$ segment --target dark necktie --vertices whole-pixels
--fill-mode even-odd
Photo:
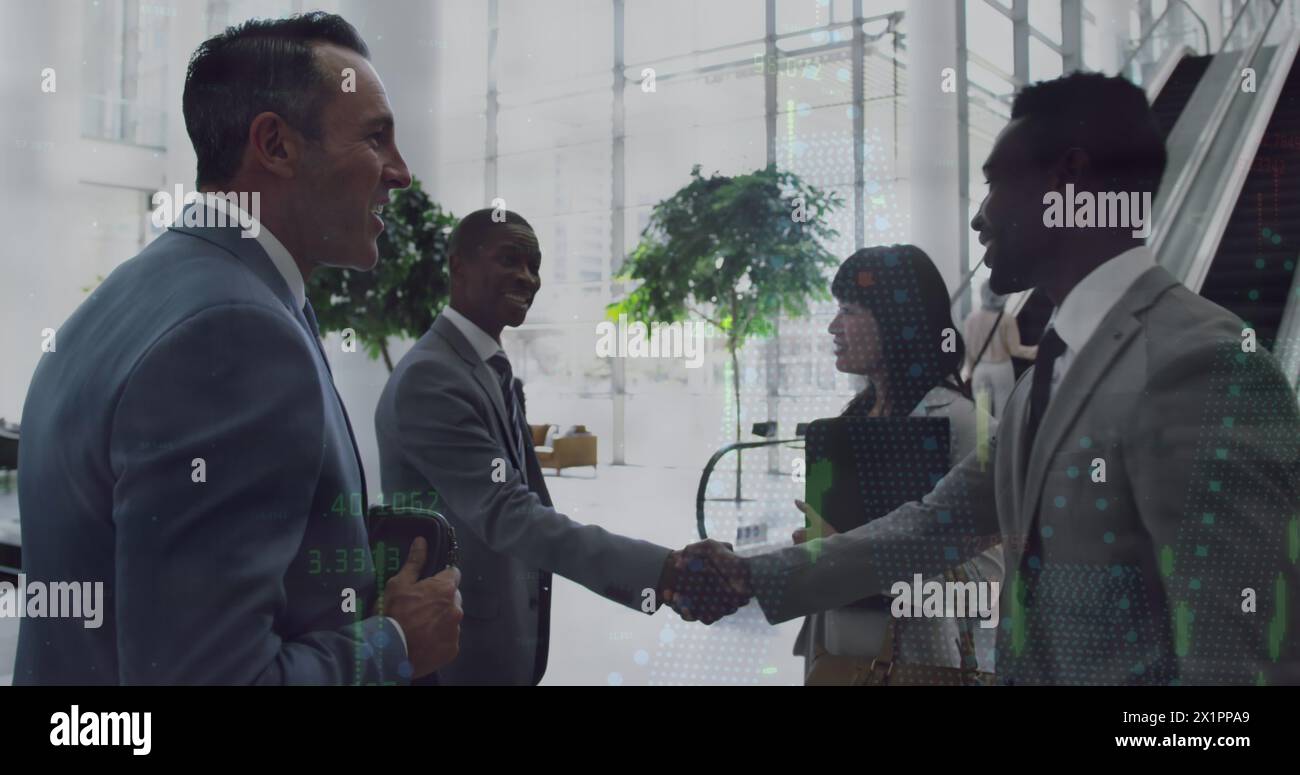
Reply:
[[[314,342],[330,376],[331,387],[334,391],[346,423],[361,479],[362,493],[362,503],[366,502],[366,490],[364,470],[361,461],[359,450],[346,408],[332,381],[332,372],[321,341],[318,321],[309,300],[304,303],[302,310]]]
[[[308,323],[311,332],[316,340],[319,341],[320,337],[318,322],[311,304],[308,299],[305,303],[302,311]]]
[[[1039,343],[1032,377],[1027,442],[1031,449],[1038,429],[1051,397],[1051,389],[1055,363],[1067,347],[1053,329],[1049,328],[1045,333]]]
[[[510,365],[504,353],[499,352],[491,356],[487,361],[497,375],[505,404],[509,427],[510,441],[516,453],[520,475],[527,483],[526,463],[523,428],[524,422],[518,394]]]
[[[328,371],[332,378],[332,369],[326,356],[322,345],[318,322],[311,304],[309,300],[304,303],[302,311],[307,323],[314,342]]]

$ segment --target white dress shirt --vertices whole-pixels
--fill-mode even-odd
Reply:
[[[504,351],[499,342],[454,308],[449,305],[444,308],[440,314],[448,319],[467,340],[480,358],[486,363],[490,358],[499,353],[505,355]]]
[[[239,223],[257,223],[257,228],[248,230],[257,232],[254,239],[263,249],[285,281],[294,299],[298,309],[302,310],[306,303],[305,284],[301,271],[289,252],[267,227],[255,219],[229,200],[225,203],[227,224],[237,217]],[[219,213],[216,209],[209,207],[210,212]]]
[[[1155,266],[1154,256],[1149,247],[1142,245],[1119,254],[1097,267],[1075,286],[1053,313],[1046,328],[1055,330],[1066,348],[1055,361],[1050,393],[1053,397],[1076,356],[1092,337],[1105,317],[1143,273]]]

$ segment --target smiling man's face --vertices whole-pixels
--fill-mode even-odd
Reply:
[[[325,43],[314,48],[318,64],[326,73],[339,74],[349,67],[355,75],[355,91],[334,90],[322,109],[320,142],[308,143],[295,183],[296,223],[300,224],[299,248],[315,264],[369,271],[378,261],[377,238],[385,226],[378,212],[389,200],[390,191],[409,187],[412,177],[396,145],[394,119],[382,84],[370,63],[358,53]]]
[[[1045,166],[1035,163],[1029,154],[1028,129],[1023,118],[1008,124],[1000,134],[983,168],[988,184],[988,192],[971,224],[985,248],[985,262],[991,270],[990,285],[996,293],[1006,294],[1031,288],[1039,284],[1054,265],[1061,229],[1049,229],[1043,224],[1044,194],[1058,187],[1057,182]]]
[[[453,300],[457,309],[486,332],[496,337],[505,326],[521,326],[541,285],[540,273],[541,255],[535,232],[527,226],[514,223],[501,223],[490,230],[486,238],[477,248],[468,247],[464,250],[470,255],[452,255]]]

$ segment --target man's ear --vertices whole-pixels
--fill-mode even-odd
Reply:
[[[1049,190],[1063,190],[1066,184],[1074,184],[1077,189],[1081,185],[1083,178],[1091,168],[1090,156],[1086,150],[1076,147],[1071,147],[1050,167],[1048,184]]]
[[[277,177],[285,179],[293,178],[301,161],[306,141],[300,132],[287,124],[282,117],[273,112],[268,111],[258,114],[250,123],[246,161],[251,161],[254,167]]]

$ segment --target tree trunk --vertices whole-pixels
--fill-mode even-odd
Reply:
[[[393,373],[394,366],[388,351],[385,337],[379,341],[379,348],[381,355],[389,373]]]
[[[735,403],[735,420],[734,424],[735,440],[738,444],[741,439],[741,413],[738,356],[734,337],[728,337],[728,349],[730,354],[733,370],[732,376],[733,390],[733,396]],[[738,503],[742,498],[741,480],[742,476],[742,460],[743,450],[737,450],[736,484],[735,499]]]

